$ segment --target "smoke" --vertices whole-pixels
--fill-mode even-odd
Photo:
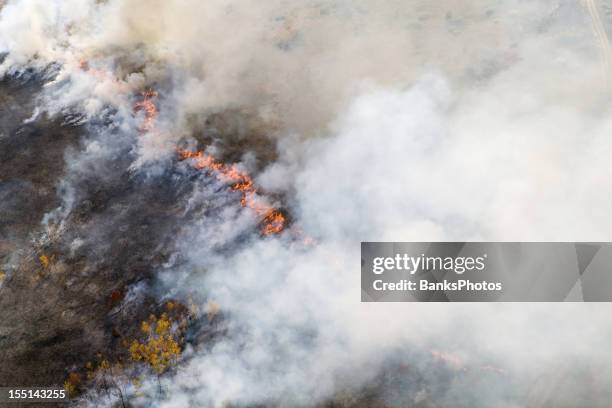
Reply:
[[[244,109],[271,124],[307,135],[321,130],[356,93],[359,81],[372,80],[385,84],[410,81],[421,75],[433,61],[450,75],[460,77],[473,67],[512,57],[512,37],[499,25],[506,22],[505,6],[493,7],[495,2],[480,0],[461,5],[431,5],[426,2],[407,3],[399,1],[374,2],[366,0],[355,1],[291,2],[276,0],[269,2],[215,0],[211,1],[42,1],[8,1],[3,10],[0,48],[10,52],[1,68],[6,72],[28,65],[43,66],[52,62],[62,64],[58,82],[65,81],[47,102],[58,110],[77,105],[91,116],[104,107],[125,107],[121,97],[141,86],[154,85],[164,94],[167,102],[163,115],[169,115],[175,137],[185,131],[196,117],[232,108]],[[539,9],[528,5],[521,14],[522,23],[531,23],[528,13]]]
[[[208,252],[210,236],[185,240],[192,264],[206,269],[206,273],[187,274],[185,285],[204,289],[231,317],[230,338],[188,362],[174,380],[173,399],[164,406],[180,406],[188,401],[219,406],[228,401],[247,404],[270,399],[287,406],[310,405],[334,396],[340,390],[367,385],[392,361],[421,365],[425,386],[409,390],[446,406],[524,406],[535,402],[524,396],[535,390],[533,384],[560,371],[567,376],[586,370],[589,375],[578,374],[564,394],[548,397],[547,404],[560,403],[602,405],[609,396],[601,384],[593,386],[591,376],[606,375],[610,357],[604,344],[611,334],[608,305],[568,304],[371,305],[359,303],[359,240],[519,240],[608,239],[607,228],[583,214],[605,213],[611,195],[598,189],[599,181],[591,176],[593,169],[605,169],[607,141],[595,135],[609,133],[610,123],[594,121],[591,140],[585,142],[582,127],[590,118],[569,108],[535,102],[539,114],[513,124],[514,109],[500,113],[494,108],[515,97],[514,92],[497,94],[493,85],[475,98],[487,103],[461,104],[443,79],[434,75],[403,91],[376,88],[357,98],[336,124],[333,137],[304,146],[308,158],[295,176],[296,204],[300,226],[320,242],[311,249],[277,239],[255,242],[229,256],[216,259]],[[444,381],[430,355],[420,356],[415,350],[429,352],[448,364],[457,377],[448,390],[436,390],[434,385]],[[478,130],[468,118],[485,117],[505,132],[494,132],[485,126]],[[400,405],[418,402],[410,392],[401,393]],[[563,219],[574,219],[576,223],[558,225]],[[569,160],[583,164],[566,169]],[[523,96],[540,98],[539,90]],[[175,280],[177,271],[171,271],[167,280]],[[210,226],[203,231],[220,229]]]
[[[8,1],[0,14],[0,49],[9,52],[0,69],[5,74],[57,64],[57,73],[40,97],[40,111],[52,115],[78,113],[84,121],[105,123],[78,157],[69,156],[68,185],[103,170],[94,166],[131,146],[134,172],[144,166],[150,175],[161,174],[179,141],[197,139],[207,118],[232,111],[247,119],[238,137],[247,141],[260,126],[276,143],[278,156],[255,180],[267,191],[284,194],[294,229],[277,237],[262,238],[249,233],[258,224],[253,215],[237,206],[212,182],[199,180],[185,208],[203,208],[175,239],[181,262],[170,262],[159,274],[160,291],[170,297],[196,294],[204,306],[212,298],[226,315],[227,335],[213,343],[191,347],[175,376],[164,379],[167,395],[157,406],[221,406],[225,403],[311,406],[345,394],[357,395],[374,384],[376,398],[400,406],[549,406],[568,405],[603,406],[610,396],[600,379],[610,375],[610,307],[602,304],[360,304],[359,241],[513,240],[526,241],[608,241],[612,232],[609,210],[612,203],[610,153],[609,93],[601,72],[598,44],[591,31],[592,5],[588,12],[573,2],[473,1],[468,2],[342,1],[305,2],[269,1],[30,1]],[[132,109],[138,93],[151,87],[159,91],[157,128],[134,138],[145,117]],[[404,380],[384,377],[404,364],[411,367]],[[65,207],[74,201],[74,189],[66,188]]]

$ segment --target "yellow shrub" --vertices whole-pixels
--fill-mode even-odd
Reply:
[[[64,383],[64,388],[66,392],[69,397],[74,397],[76,394],[76,386],[69,381],[67,379]]]
[[[42,254],[44,255],[39,256],[39,260],[43,268],[46,269],[49,267],[50,262],[50,258],[46,255]]]
[[[171,330],[172,323],[169,317],[164,313],[158,318],[154,316],[150,317],[148,322],[142,322],[141,329],[147,336],[143,341],[133,340],[129,347],[129,352],[131,360],[147,363],[158,375],[167,370],[180,356],[181,349],[179,344]],[[154,325],[154,330],[151,329]]]

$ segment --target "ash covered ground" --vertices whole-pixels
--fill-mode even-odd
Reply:
[[[172,248],[172,237],[180,223],[190,218],[176,201],[190,189],[189,176],[170,172],[150,180],[133,174],[128,168],[131,162],[129,145],[121,146],[112,157],[97,163],[101,173],[70,181],[79,190],[69,217],[63,218],[61,227],[46,222],[45,216],[62,207],[59,181],[66,173],[66,159],[77,154],[95,126],[76,124],[71,117],[41,118],[25,122],[32,113],[36,97],[48,71],[5,78],[2,85],[3,109],[2,153],[3,157],[2,186],[3,206],[2,221],[3,281],[1,301],[5,315],[2,336],[2,381],[8,385],[50,385],[67,376],[71,369],[82,370],[87,361],[94,361],[96,352],[120,356],[119,340],[131,332],[157,308],[156,295],[145,293],[141,298],[125,299],[130,287],[149,284],[154,268],[166,260]]]

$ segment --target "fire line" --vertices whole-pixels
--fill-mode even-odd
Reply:
[[[178,155],[181,160],[192,159],[192,166],[199,170],[207,170],[213,173],[222,181],[230,184],[232,190],[241,193],[240,206],[253,210],[262,220],[261,234],[266,236],[280,233],[285,229],[286,218],[278,209],[261,202],[257,195],[257,190],[251,177],[246,173],[238,169],[236,165],[227,165],[218,161],[212,156],[200,151],[192,151],[185,149],[177,148]],[[153,130],[158,114],[158,110],[153,100],[158,96],[158,92],[151,90],[142,92],[142,100],[134,104],[134,112],[143,111],[145,117],[140,129],[144,134]]]
[[[257,190],[251,177],[246,173],[240,170],[234,165],[227,165],[218,161],[212,156],[200,151],[194,151],[178,148],[178,152],[180,160],[192,159],[192,166],[199,170],[207,170],[213,172],[222,181],[229,183],[233,191],[239,191],[242,195],[240,201],[242,206],[253,210],[256,214],[262,218],[263,226],[261,230],[262,235],[271,235],[279,233],[284,230],[286,221],[285,216],[277,209],[261,202],[257,197]]]

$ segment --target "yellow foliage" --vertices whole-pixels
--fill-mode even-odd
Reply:
[[[87,362],[85,366],[87,370],[86,375],[88,380],[90,380],[94,378],[95,376],[94,367],[92,363],[93,362]]]
[[[164,313],[158,319],[153,315],[149,318],[149,322],[142,322],[141,330],[148,336],[142,341],[134,340],[129,347],[130,358],[134,361],[139,361],[148,364],[158,375],[167,370],[177,359],[180,356],[181,350],[180,346],[171,330],[172,323],[168,316]],[[156,327],[152,331],[152,326]]]
[[[64,383],[64,388],[66,392],[69,397],[74,397],[76,394],[76,386],[69,381],[67,379]]]
[[[5,279],[6,275],[6,273],[4,271],[0,270],[0,282]]]
[[[42,254],[44,255],[39,256],[39,260],[43,268],[46,269],[49,267],[50,262],[50,258],[46,255]]]
[[[81,380],[79,373],[71,372],[68,377],[64,383],[64,389],[65,389],[68,396],[72,397],[76,395],[77,393],[78,385],[80,384]]]
[[[161,315],[161,318],[157,321],[156,328],[156,334],[158,335],[162,335],[168,332],[168,331],[170,327],[170,321],[165,313]]]

